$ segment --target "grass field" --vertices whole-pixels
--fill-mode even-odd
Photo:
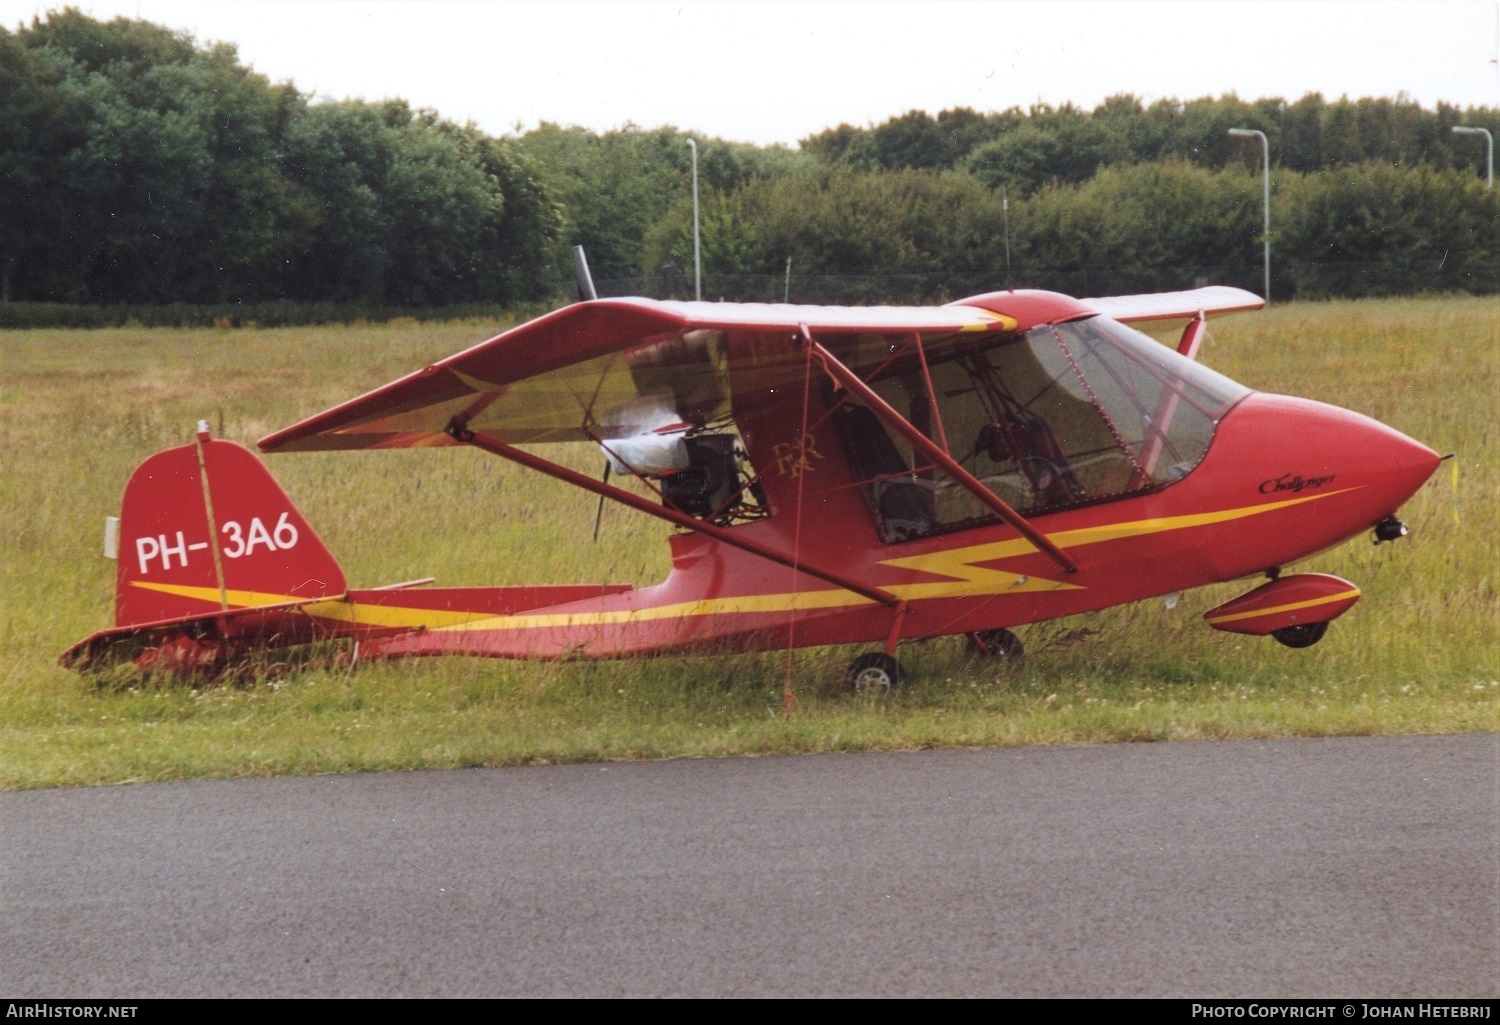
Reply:
[[[6,459],[0,503],[0,788],[229,776],[643,758],[959,746],[1500,729],[1496,583],[1500,495],[1495,406],[1500,390],[1500,305],[1494,297],[1296,304],[1215,320],[1202,359],[1251,387],[1323,399],[1373,416],[1458,459],[1446,464],[1404,511],[1413,536],[1379,548],[1360,538],[1298,567],[1340,574],[1360,584],[1365,598],[1315,647],[1302,651],[1207,629],[1200,613],[1250,586],[1229,584],[1186,594],[1174,610],[1156,601],[1024,629],[1027,660],[1009,669],[974,660],[951,638],[903,649],[913,681],[890,696],[847,696],[837,682],[850,651],[819,650],[733,657],[552,664],[443,659],[345,669],[332,657],[320,667],[209,686],[147,685],[127,675],[102,686],[55,666],[61,649],[110,622],[114,565],[100,556],[103,517],[116,513],[126,475],[147,454],[188,440],[199,417],[223,437],[246,442],[495,333],[495,323],[396,324],[331,328],[0,332],[0,436]],[[269,466],[342,562],[355,587],[433,575],[443,584],[656,582],[668,569],[660,523],[619,508],[607,508],[599,544],[584,543],[594,515],[593,498],[468,450],[271,456]],[[598,454],[580,448],[573,465],[596,474]],[[790,684],[798,700],[792,715],[783,714],[783,690]]]

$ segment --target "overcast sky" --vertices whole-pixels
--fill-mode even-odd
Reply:
[[[102,20],[125,15],[237,45],[241,60],[263,75],[324,99],[400,97],[496,135],[550,121],[604,131],[630,122],[647,127],[669,124],[708,136],[759,143],[789,143],[843,122],[864,126],[917,107],[933,113],[960,105],[983,111],[1069,102],[1090,109],[1107,96],[1128,91],[1148,101],[1234,93],[1245,99],[1273,96],[1291,100],[1316,90],[1328,98],[1405,95],[1431,109],[1439,100],[1463,106],[1500,106],[1500,3],[1495,0],[1341,0],[1126,2],[987,0],[915,3],[906,0],[710,2],[399,0],[80,0],[73,5]],[[0,0],[0,23],[13,29],[61,3]]]

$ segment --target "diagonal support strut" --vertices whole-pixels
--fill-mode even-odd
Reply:
[[[864,402],[876,416],[907,439],[914,447],[946,472],[959,484],[1067,572],[1077,572],[1078,566],[1072,559],[949,455],[890,406],[852,370],[816,341],[804,325],[802,332],[804,342],[834,380]]]
[[[655,503],[504,443],[478,435],[456,423],[447,430],[454,439],[583,489],[671,523],[837,586],[892,609],[901,604],[901,600],[886,590],[861,583],[841,574],[825,569],[762,544],[736,535],[733,531],[696,519],[676,510]]]

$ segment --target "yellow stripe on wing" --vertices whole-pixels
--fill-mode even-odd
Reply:
[[[1014,318],[978,307],[972,307],[973,311],[986,318],[990,323],[982,322],[967,324],[959,328],[959,332],[968,332],[993,330],[998,325],[1001,330],[1011,332],[1017,329],[1018,323]]]

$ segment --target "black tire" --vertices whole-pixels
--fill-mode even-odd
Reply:
[[[1024,648],[1022,642],[1012,631],[1003,628],[976,632],[969,636],[970,647],[978,654],[1004,661],[1018,661],[1024,656]]]
[[[1324,622],[1298,624],[1273,631],[1272,636],[1280,643],[1291,648],[1297,649],[1309,647],[1321,640],[1327,631],[1328,623]]]
[[[905,674],[903,668],[895,658],[882,652],[871,652],[860,656],[850,663],[846,670],[845,679],[848,689],[858,692],[884,692],[892,690],[903,682]]]

